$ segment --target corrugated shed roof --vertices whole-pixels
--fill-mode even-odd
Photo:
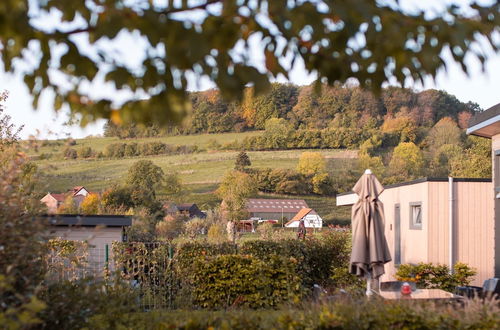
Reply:
[[[270,213],[281,212],[285,212],[289,213],[293,212],[297,212],[301,209],[309,207],[305,201],[305,200],[279,199],[248,199],[247,204],[247,212],[266,212]]]

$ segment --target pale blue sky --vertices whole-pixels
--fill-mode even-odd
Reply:
[[[40,102],[40,109],[34,111],[31,105],[31,97],[26,88],[22,83],[19,77],[11,76],[0,71],[0,90],[8,90],[10,94],[7,104],[7,114],[11,115],[16,125],[25,124],[21,137],[26,138],[31,134],[36,135],[38,130],[40,138],[62,138],[70,135],[74,137],[83,137],[102,133],[103,120],[83,128],[76,126],[71,127],[62,125],[67,119],[67,114],[63,111],[55,113],[46,99],[42,98]],[[485,72],[482,72],[478,63],[470,59],[467,61],[471,72],[469,78],[462,73],[456,64],[448,62],[448,72],[440,72],[435,82],[428,80],[424,86],[417,85],[409,86],[417,90],[432,88],[442,89],[455,96],[460,100],[465,102],[470,101],[477,102],[484,110],[500,102],[500,54],[495,54],[487,63]],[[300,64],[291,72],[291,82],[300,85],[305,85],[310,83],[314,80],[314,76],[308,75]],[[439,2],[433,1],[423,1],[405,0],[405,5],[409,7],[413,6],[417,3],[420,8],[439,8]],[[90,87],[92,93],[96,95],[108,93],[112,93],[111,89],[107,88],[100,83]],[[196,82],[191,82],[190,90],[206,89],[213,86],[208,81]],[[122,46],[127,42],[123,42],[119,47],[124,48],[129,52],[132,48]],[[461,4],[467,1],[462,0]],[[256,62],[261,61],[257,58]]]

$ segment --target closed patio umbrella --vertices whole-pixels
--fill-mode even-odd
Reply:
[[[352,249],[350,263],[350,272],[358,276],[367,278],[368,289],[367,294],[371,293],[370,283],[372,279],[377,279],[385,273],[384,264],[392,260],[384,233],[384,215],[383,204],[379,201],[378,197],[384,189],[380,183],[370,170],[366,170],[364,174],[353,187],[353,191],[357,194],[359,198],[352,208]]]

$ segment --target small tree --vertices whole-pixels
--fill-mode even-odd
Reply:
[[[101,201],[98,194],[88,194],[82,202],[80,206],[80,210],[82,214],[92,215],[99,214],[101,211]]]
[[[236,171],[231,171],[226,173],[217,191],[217,195],[223,200],[223,212],[226,219],[233,225],[238,221],[242,219],[247,215],[246,210],[246,199],[257,192],[257,188],[253,179],[247,173]],[[235,237],[233,234],[232,240],[234,241]]]
[[[389,166],[389,171],[392,176],[391,183],[413,179],[419,176],[422,172],[425,164],[423,154],[419,147],[411,142],[402,142],[394,150]]]
[[[149,160],[141,160],[135,163],[128,169],[127,179],[126,183],[134,189],[137,188],[143,188],[151,192],[153,196],[156,196],[156,189],[163,186],[164,184],[165,175],[162,169]]]
[[[235,169],[239,171],[244,171],[247,166],[251,166],[251,162],[248,155],[245,151],[241,151],[237,156],[235,163]]]
[[[77,204],[76,204],[72,195],[68,195],[63,202],[59,207],[57,211],[57,213],[62,214],[75,214],[79,213],[79,210]]]
[[[297,168],[298,172],[307,176],[312,176],[317,174],[326,173],[326,162],[324,157],[321,153],[317,152],[303,152],[300,157],[299,162]]]

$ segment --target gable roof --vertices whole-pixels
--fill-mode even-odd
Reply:
[[[68,196],[68,194],[66,193],[49,193],[49,195],[53,197],[55,199],[60,202],[64,202],[64,201]]]
[[[194,206],[198,207],[197,206],[197,205],[193,203],[181,203],[183,204],[178,204],[177,207],[180,211],[189,210]]]
[[[303,208],[293,217],[291,221],[298,220],[302,219],[304,217],[310,213],[312,211],[314,211],[310,208]]]
[[[293,213],[297,212],[301,209],[309,207],[305,201],[305,200],[279,199],[247,199],[247,212],[275,213],[280,212]]]

